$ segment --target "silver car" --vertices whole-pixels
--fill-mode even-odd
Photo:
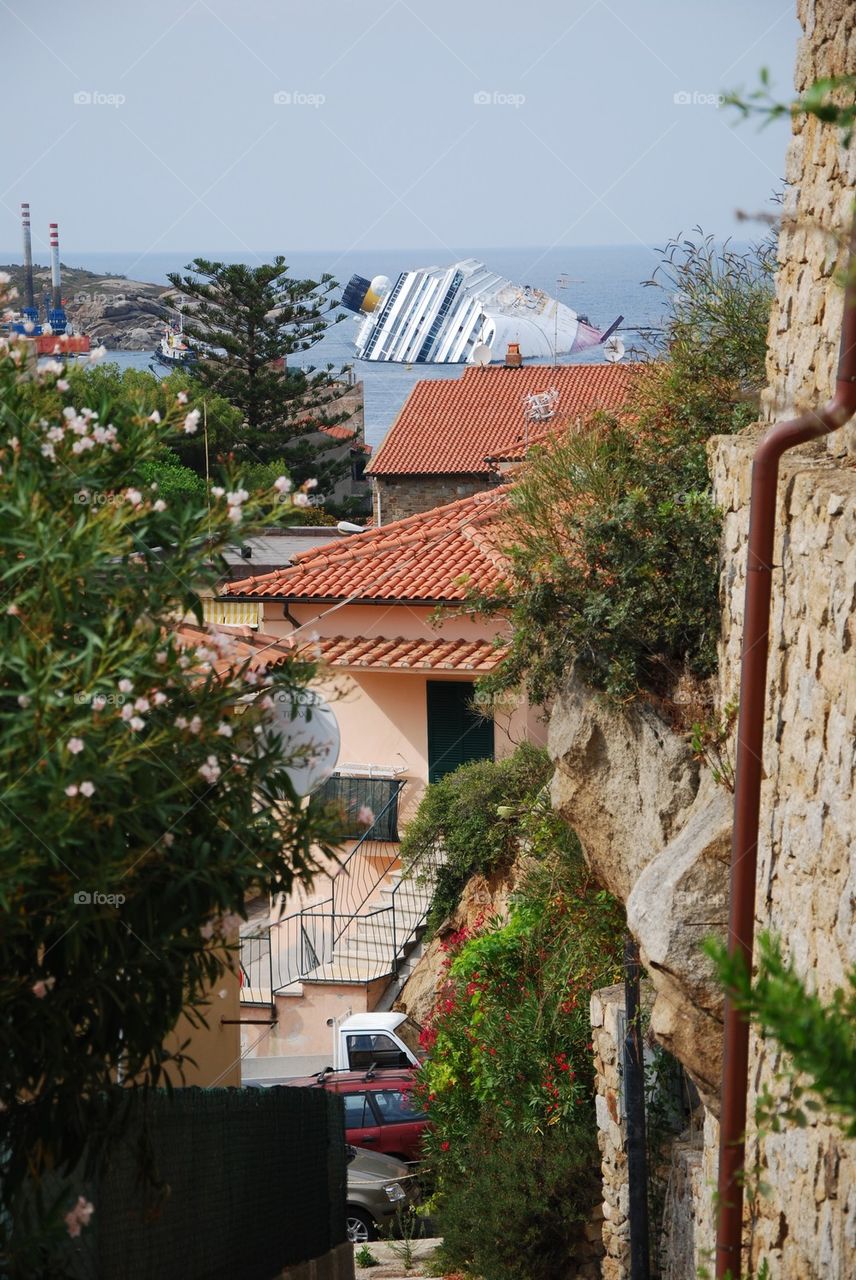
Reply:
[[[380,1230],[392,1224],[397,1211],[408,1211],[417,1202],[419,1191],[417,1178],[408,1165],[396,1159],[374,1152],[348,1146],[347,1194],[346,1219],[348,1240],[358,1245],[377,1238]]]

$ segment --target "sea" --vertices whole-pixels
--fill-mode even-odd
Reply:
[[[314,280],[328,273],[343,287],[354,273],[369,279],[381,273],[394,280],[400,271],[433,265],[444,266],[466,257],[476,258],[515,283],[534,286],[556,297],[603,330],[621,314],[624,318],[618,331],[627,349],[626,359],[651,350],[651,333],[659,330],[668,297],[663,289],[646,286],[662,258],[654,245],[535,248],[463,248],[438,255],[435,250],[304,251],[286,255],[289,275]],[[289,358],[289,363],[338,370],[352,364],[355,377],[364,383],[366,441],[378,447],[417,380],[461,377],[461,365],[400,365],[355,360],[353,341],[358,321],[348,312],[309,352]],[[73,252],[63,247],[62,258],[69,266],[166,285],[168,273],[185,270],[194,252]],[[111,351],[108,358],[122,367],[150,368],[151,353]],[[208,252],[203,256],[216,261],[257,263],[271,260],[275,254],[259,251],[256,255]],[[602,346],[576,355],[559,357],[561,363],[597,363],[604,359]],[[17,262],[21,253],[12,251],[0,261]]]

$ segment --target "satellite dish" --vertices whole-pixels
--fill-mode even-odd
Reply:
[[[297,699],[284,692],[273,693],[274,708],[268,713],[267,732],[280,738],[283,754],[295,762],[286,766],[286,771],[298,796],[308,796],[330,777],[337,763],[340,749],[340,730],[333,710],[320,694],[312,690],[304,690]]]
[[[381,274],[373,277],[370,283],[370,290],[382,298],[391,289],[391,280],[386,276]]]
[[[610,362],[619,362],[625,353],[625,345],[622,339],[615,335],[608,338],[604,344],[604,355],[606,360]]]
[[[492,357],[492,351],[490,346],[483,342],[476,345],[473,349],[470,358],[471,363],[478,366],[485,366],[490,364]]]

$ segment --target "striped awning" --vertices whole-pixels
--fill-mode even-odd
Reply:
[[[259,602],[217,599],[213,597],[203,597],[202,601],[204,621],[219,625],[259,627],[263,605]]]

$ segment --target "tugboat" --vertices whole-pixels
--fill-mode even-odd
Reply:
[[[183,326],[180,321],[178,327],[171,325],[166,326],[164,334],[154,352],[154,359],[171,369],[186,368],[196,363],[198,356],[197,352],[186,342],[183,332]]]
[[[35,303],[29,203],[21,203],[21,210],[24,254],[25,296],[20,318],[12,322],[11,329],[32,343],[38,356],[72,356],[88,354],[91,345],[89,336],[73,332],[62,303],[58,231],[58,224],[50,223],[51,275],[51,292],[44,305],[45,320],[40,322],[39,311]]]

